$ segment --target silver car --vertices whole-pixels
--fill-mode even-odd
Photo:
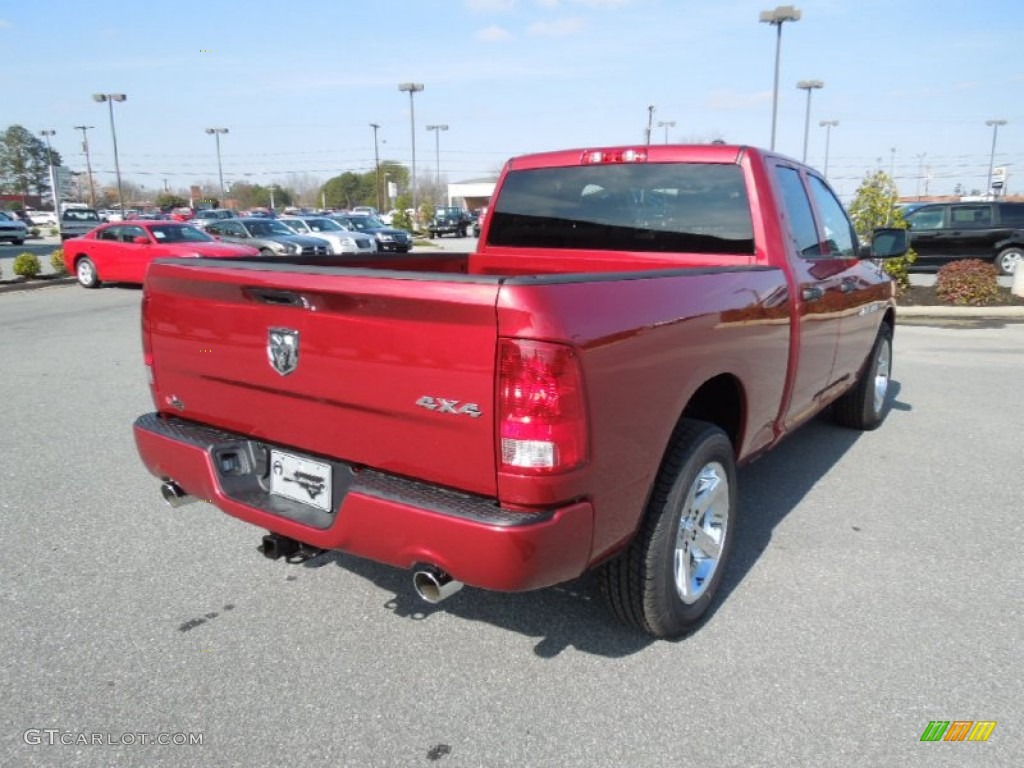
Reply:
[[[277,219],[297,234],[313,236],[325,240],[330,244],[332,255],[359,255],[374,254],[378,251],[375,238],[365,234],[349,230],[330,218],[318,216],[290,216]]]

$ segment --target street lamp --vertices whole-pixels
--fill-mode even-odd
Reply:
[[[677,126],[675,121],[659,121],[657,125],[664,128],[665,139],[664,143],[668,144],[669,140],[668,133],[668,128]]]
[[[810,109],[811,101],[811,94],[814,89],[820,89],[824,87],[823,81],[817,80],[802,80],[797,83],[797,88],[807,90],[807,98],[805,116],[805,127],[803,147],[803,155],[802,162],[806,164],[807,160],[807,155],[809,132]]]
[[[760,12],[760,22],[769,24],[777,27],[777,33],[773,95],[771,141],[770,149],[775,149],[780,61],[782,24],[787,21],[798,21],[801,17],[801,11],[793,6],[778,6],[773,10]]]
[[[646,135],[646,145],[649,146],[651,142],[651,137],[653,118],[654,113],[656,108],[655,105],[648,105],[648,119],[645,133]]]
[[[55,135],[56,131],[52,129],[45,129],[40,131],[40,135],[44,137],[47,147],[48,170],[55,215],[59,210],[58,192],[52,159],[52,150],[50,142],[50,137]]]
[[[449,130],[449,126],[445,124],[427,125],[426,128],[427,131],[433,131],[435,135],[436,172],[436,184],[439,191],[441,186],[440,177],[439,152],[439,142],[440,132]],[[447,195],[445,195],[446,201],[447,199]]]
[[[378,131],[381,125],[374,123],[369,123],[370,127],[373,129],[374,137],[375,169],[375,184],[377,208],[378,213],[382,210],[381,197],[380,174],[379,152],[378,143]]]
[[[921,153],[914,155],[918,161],[918,166],[917,185],[916,196],[919,202],[921,200],[920,187],[921,179],[923,176],[923,161],[926,156],[926,153]]]
[[[826,139],[825,156],[823,174],[827,180],[828,174],[829,151],[830,143],[830,134],[831,128],[839,126],[839,122],[836,120],[824,120],[819,122],[819,127],[826,127]]]
[[[225,191],[222,167],[220,143],[220,135],[229,133],[229,129],[225,128],[206,128],[205,131],[208,135],[215,135],[218,167],[220,191],[221,198],[225,197]]]
[[[990,157],[990,161],[988,173],[988,180],[986,190],[987,194],[992,194],[992,180],[994,165],[994,157],[996,145],[997,132],[999,127],[1007,125],[1007,120],[1003,119],[992,119],[985,122],[986,126],[991,126],[993,130],[992,144]]]
[[[124,215],[124,201],[118,154],[116,134],[113,112],[113,102],[124,102],[128,97],[124,94],[93,94],[93,100],[99,103],[107,102],[109,107],[109,113],[112,136],[116,176],[117,178],[119,204],[123,220]]]
[[[87,130],[95,128],[93,126],[79,125],[73,127],[77,130],[81,130],[83,137],[82,146],[86,158],[90,197],[90,207],[95,208],[95,194],[87,136]]]
[[[410,82],[398,84],[398,90],[401,92],[408,92],[410,100],[410,117],[412,142],[411,146],[412,160],[412,198],[413,216],[414,220],[418,216],[417,203],[416,160],[415,127],[414,104],[414,93],[424,91],[424,85],[421,83],[415,83]]]

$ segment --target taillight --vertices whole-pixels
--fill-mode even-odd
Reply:
[[[543,474],[569,470],[582,464],[587,459],[587,432],[582,380],[578,358],[570,347],[548,342],[505,339],[500,341],[499,356],[498,401],[497,405],[500,463],[501,469],[520,473]]]

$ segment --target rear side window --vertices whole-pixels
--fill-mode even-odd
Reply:
[[[669,163],[586,165],[509,172],[490,213],[488,241],[489,245],[536,248],[753,255],[754,251],[753,230],[749,201],[741,167],[731,164]]]
[[[963,206],[951,206],[951,227],[987,227],[992,225],[992,213],[991,206],[987,205],[967,205]]]

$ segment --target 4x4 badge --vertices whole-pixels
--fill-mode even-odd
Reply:
[[[299,359],[299,331],[285,328],[269,328],[267,350],[268,359],[273,369],[284,377],[296,370]]]

